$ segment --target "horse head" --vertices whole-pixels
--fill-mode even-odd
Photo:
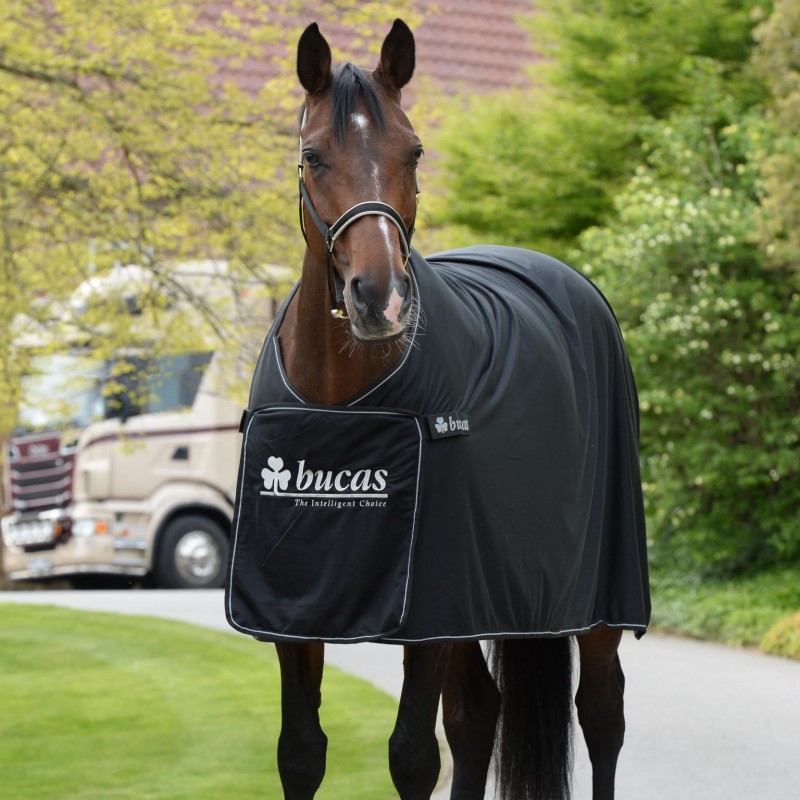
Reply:
[[[379,63],[370,74],[347,62],[332,71],[331,49],[314,22],[302,34],[298,47],[297,74],[306,94],[301,119],[299,162],[302,225],[311,258],[327,272],[333,315],[348,318],[353,338],[366,343],[383,343],[402,338],[411,315],[413,302],[412,284],[407,269],[416,210],[417,166],[424,150],[400,105],[401,90],[412,77],[415,63],[414,36],[402,20],[396,20],[382,47]]]

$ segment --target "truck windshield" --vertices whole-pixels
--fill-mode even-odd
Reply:
[[[38,356],[32,359],[31,372],[22,381],[22,398],[18,413],[17,433],[83,427],[104,416],[103,380],[104,364],[84,354],[69,353]]]
[[[132,369],[130,374],[122,377],[126,396],[116,407],[127,405],[127,415],[173,411],[191,407],[197,394],[202,377],[211,360],[211,353],[187,353],[187,354],[163,356],[148,359],[130,358],[126,361]],[[107,416],[120,416],[119,411],[114,410],[113,398],[108,404]]]
[[[135,416],[140,414],[172,411],[190,407],[194,402],[203,374],[211,359],[211,353],[192,353],[154,358],[128,357],[115,362],[103,362],[81,352],[41,356],[33,358],[31,373],[23,380],[21,401],[18,413],[17,434],[85,427],[93,422],[106,418]]]

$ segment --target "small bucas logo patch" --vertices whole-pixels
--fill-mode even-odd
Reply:
[[[308,468],[305,460],[298,461],[295,470],[289,469],[282,458],[274,456],[267,459],[267,466],[261,472],[263,483],[262,496],[290,498],[294,500],[296,506],[345,508],[343,507],[380,508],[386,507],[388,500],[388,470],[372,468],[355,470],[345,469],[339,471]]]
[[[462,413],[455,412],[439,414],[427,417],[430,434],[432,439],[437,439],[455,436],[469,436],[471,431],[469,417]]]

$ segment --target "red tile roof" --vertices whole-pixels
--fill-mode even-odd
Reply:
[[[439,0],[437,13],[426,18],[415,33],[417,44],[417,74],[431,76],[441,88],[452,92],[466,85],[474,91],[489,92],[520,85],[525,81],[524,68],[536,60],[528,32],[517,23],[517,18],[532,11],[531,0]]]
[[[522,85],[525,81],[525,67],[537,60],[528,32],[518,24],[518,18],[533,11],[532,0],[419,0],[417,5],[423,16],[423,22],[414,31],[417,47],[416,76],[430,78],[436,87],[448,92],[457,92],[466,89],[485,93]],[[293,39],[285,46],[295,48],[294,31],[319,18],[321,30],[334,48],[338,47],[355,62],[372,68],[378,43],[370,41],[371,54],[362,46],[353,48],[353,28],[341,21],[326,21],[318,6],[308,2],[308,13],[285,21],[287,33]],[[227,65],[222,71],[224,78],[233,80],[246,91],[257,92],[267,79],[275,75],[277,68],[271,61],[278,48],[265,47],[263,59],[250,59],[239,65]],[[234,10],[234,0],[207,0],[204,16],[211,21],[222,12]],[[435,9],[429,13],[424,10],[432,5]]]

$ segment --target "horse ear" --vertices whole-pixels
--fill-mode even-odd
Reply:
[[[382,46],[380,61],[374,73],[375,78],[390,90],[398,93],[411,79],[415,66],[415,43],[413,34],[407,25],[400,19],[396,19]]]
[[[297,72],[300,82],[308,94],[312,95],[326,88],[331,79],[331,69],[332,59],[330,47],[320,31],[315,21],[307,27],[301,36],[298,44],[297,61]]]

